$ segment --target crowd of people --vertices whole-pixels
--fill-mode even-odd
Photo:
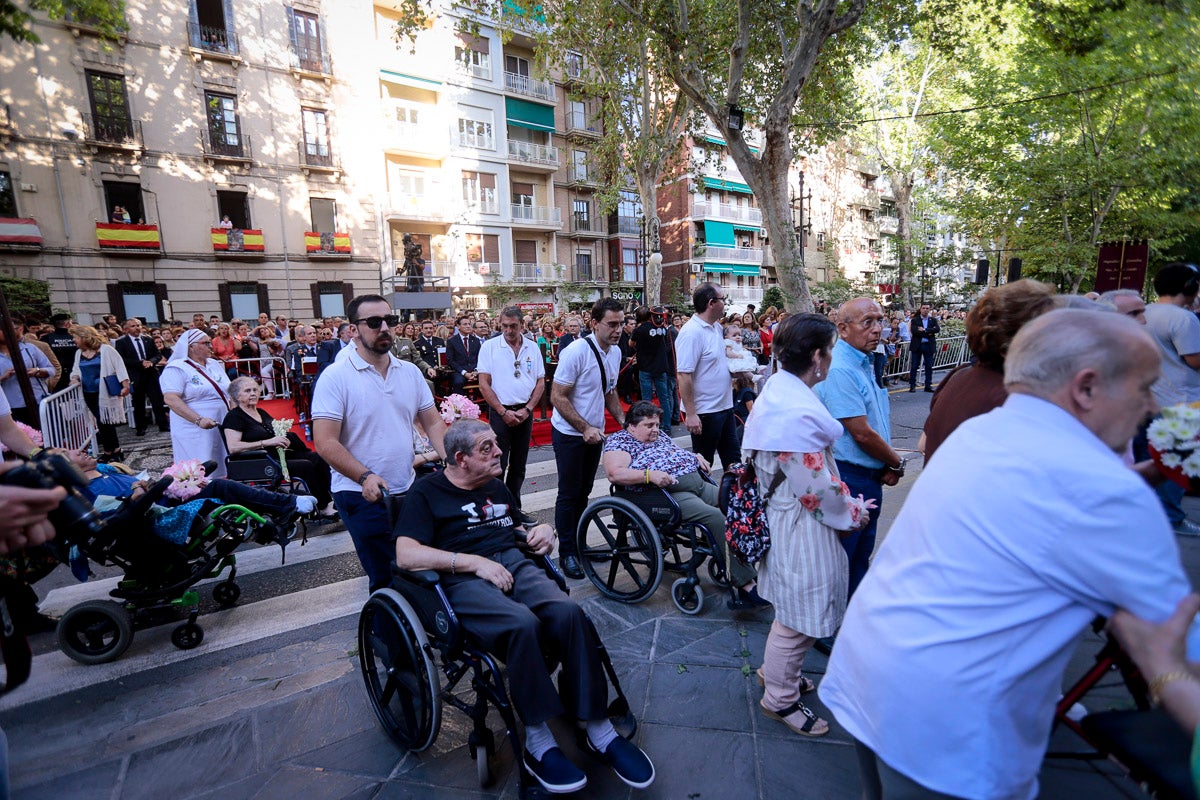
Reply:
[[[729,315],[721,286],[701,284],[687,314],[600,299],[586,313],[536,316],[508,306],[493,318],[477,313],[404,323],[381,295],[357,296],[346,314],[311,326],[260,318],[258,327],[196,315],[190,328],[161,327],[148,335],[131,319],[119,337],[57,319],[43,342],[62,361],[64,331],[75,350],[67,361],[99,419],[111,426],[125,394],[134,393],[140,430],[151,410],[180,453],[195,457],[273,447],[293,449],[318,504],[344,520],[372,591],[391,583],[391,565],[440,571],[462,624],[508,663],[515,705],[526,727],[524,764],[548,791],[576,791],[588,777],[561,752],[546,721],[565,713],[585,725],[587,745],[629,785],[644,789],[655,779],[651,758],[607,724],[596,631],[575,604],[528,564],[514,543],[518,533],[574,580],[584,577],[573,537],[601,465],[612,484],[658,486],[674,495],[686,519],[725,531],[710,471],[742,461],[756,473],[772,545],[755,564],[733,552],[716,553],[736,589],[730,607],[774,610],[759,672],[762,713],[801,736],[823,737],[832,727],[801,699],[814,690],[855,742],[866,798],[1032,798],[1067,663],[1080,633],[1095,615],[1115,617],[1115,631],[1143,666],[1152,687],[1193,731],[1200,717],[1200,625],[1172,533],[1198,533],[1146,453],[1146,426],[1161,405],[1200,401],[1200,270],[1174,263],[1157,272],[1154,304],[1127,290],[1093,298],[1058,295],[1048,286],[1026,279],[987,290],[968,314],[920,308],[892,315],[866,296],[801,315],[771,309]],[[907,341],[909,390],[933,393],[921,446],[926,463],[877,553],[876,538],[885,489],[903,479],[907,459],[893,444],[887,361]],[[313,451],[274,430],[258,399],[280,390],[269,373],[230,369],[245,345],[274,341],[290,375],[310,374]],[[520,506],[534,421],[548,411],[558,482],[553,525],[540,524]],[[931,360],[944,325],[964,323],[973,358],[934,385]],[[445,422],[434,400],[441,389],[476,396],[488,419]],[[567,679],[561,699],[545,670],[544,647],[556,649]],[[802,673],[813,648],[832,654],[823,681]],[[0,441],[17,443],[6,403],[0,414]],[[153,373],[169,419],[138,379]],[[439,459],[445,470],[417,481],[417,465]],[[23,526],[22,543],[49,535],[38,522]],[[403,497],[398,525],[389,523],[388,497]],[[681,423],[691,437],[688,451],[668,434]],[[30,521],[50,498],[24,503]],[[606,435],[606,415],[621,427]]]

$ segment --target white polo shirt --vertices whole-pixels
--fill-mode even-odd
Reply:
[[[501,335],[484,341],[479,352],[477,370],[490,376],[492,389],[503,406],[526,403],[532,395],[538,379],[545,376],[544,362],[539,349],[535,343],[521,337],[519,351],[515,353],[513,349]]]
[[[718,320],[706,325],[698,314],[694,314],[683,326],[675,342],[677,373],[692,373],[695,409],[684,408],[689,413],[708,414],[733,408],[732,378],[729,371],[722,328]]]
[[[329,366],[316,384],[312,405],[312,418],[340,421],[341,425],[339,440],[357,460],[383,478],[392,493],[404,492],[414,480],[413,461],[413,422],[418,412],[433,407],[434,399],[420,371],[413,364],[400,360],[390,353],[386,380],[375,367],[363,360],[355,348],[344,348],[339,355],[347,354]],[[333,469],[331,491],[362,491],[355,476],[346,476]]]
[[[571,404],[587,424],[603,430],[605,407],[604,399],[607,392],[615,390],[621,359],[619,346],[614,345],[609,348],[607,354],[590,336],[586,339],[578,337],[559,353],[559,362],[552,382],[571,388],[569,394]],[[551,419],[552,427],[565,435],[583,436],[554,408]],[[602,387],[600,369],[593,351],[593,343],[602,356],[608,385]]]

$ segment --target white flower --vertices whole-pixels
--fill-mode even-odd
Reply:
[[[1175,438],[1166,427],[1164,420],[1157,420],[1148,428],[1148,435],[1149,443],[1157,450],[1161,452],[1171,449],[1175,443]]]
[[[1183,459],[1178,454],[1171,452],[1164,452],[1161,457],[1161,462],[1163,466],[1169,469],[1173,469],[1178,467],[1183,463]]]
[[[1200,477],[1200,453],[1193,452],[1190,456],[1183,460],[1182,465],[1183,470],[1186,475],[1193,478]]]

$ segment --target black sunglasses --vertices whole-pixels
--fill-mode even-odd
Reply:
[[[400,317],[396,314],[381,316],[373,316],[356,320],[355,325],[365,325],[372,330],[379,330],[385,322],[389,328],[394,328],[398,326],[400,322]]]

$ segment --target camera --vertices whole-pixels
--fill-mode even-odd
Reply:
[[[67,495],[48,517],[57,534],[72,542],[85,540],[100,533],[106,527],[104,522],[88,498],[81,490],[89,485],[86,477],[65,456],[44,450],[39,452],[23,464],[0,475],[0,484],[36,489],[51,489],[62,486],[67,490]]]

